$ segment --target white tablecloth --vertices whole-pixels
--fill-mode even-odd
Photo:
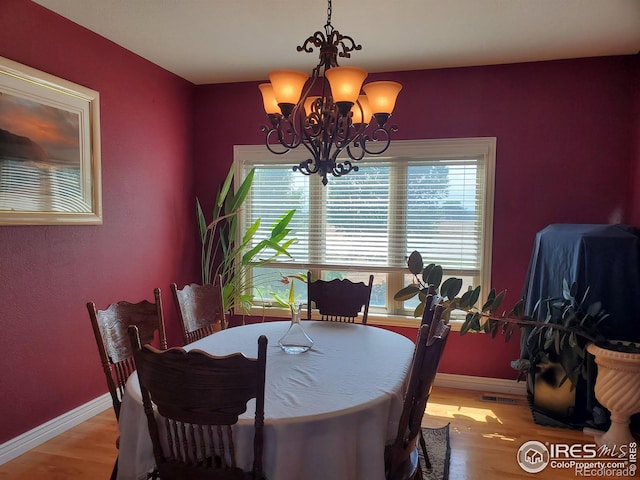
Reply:
[[[269,322],[231,328],[214,334],[185,347],[191,349],[197,348],[215,355],[225,355],[240,351],[249,357],[257,357],[257,338],[264,333],[268,338],[266,381],[264,448],[263,464],[268,480],[384,480],[383,447],[394,439],[401,410],[414,344],[404,336],[376,327],[341,323],[305,321],[303,327],[314,341],[313,349],[298,355],[288,355],[278,347],[278,340],[288,330],[289,322]],[[130,480],[142,478],[155,466],[136,374],[129,379],[120,415],[119,479]],[[234,429],[239,466],[249,469],[252,461],[253,419],[255,405],[253,399]]]

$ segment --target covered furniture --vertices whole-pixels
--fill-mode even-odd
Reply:
[[[137,374],[155,460],[157,476],[163,480],[201,479],[214,480],[262,480],[262,470],[265,373],[267,340],[265,336],[259,336],[257,343],[257,358],[248,358],[240,353],[219,357],[215,357],[198,350],[186,351],[180,347],[162,351],[148,345],[141,346],[137,326],[130,326],[129,331],[137,369]],[[251,471],[245,471],[239,468],[236,461],[236,448],[230,426],[237,422],[239,415],[247,411],[247,401],[255,399],[255,408],[250,413],[254,415],[253,458]]]
[[[361,322],[366,325],[373,282],[373,275],[369,276],[368,284],[361,282],[355,283],[348,279],[335,279],[327,281],[319,279],[311,281],[311,272],[307,272],[307,289],[308,293],[307,310],[307,319],[312,319],[312,303],[321,315],[321,320],[328,321],[354,323],[362,310],[362,317]]]
[[[103,310],[98,310],[94,302],[88,302],[87,306],[101,362],[112,401],[116,418],[119,419],[121,404],[128,378],[135,369],[135,365],[127,328],[134,324],[138,329],[142,344],[148,344],[156,341],[163,350],[167,348],[160,289],[156,288],[154,292],[154,301],[143,300],[137,303],[121,301],[112,304]],[[113,469],[112,479],[116,477],[118,466],[118,458]]]
[[[314,340],[313,349],[298,355],[287,354],[277,344],[289,327],[290,322],[268,322],[229,328],[185,346],[185,350],[199,349],[215,356],[221,356],[241,352],[248,356],[255,356],[257,337],[264,334],[268,339],[265,398],[264,448],[263,454],[264,474],[269,480],[384,480],[384,449],[396,436],[415,343],[405,337],[384,329],[356,324],[315,321],[303,321],[302,326]],[[142,478],[154,465],[153,451],[148,435],[136,374],[129,381],[120,417],[121,449],[119,479],[132,479]],[[254,403],[251,399],[233,429],[238,466],[249,470],[252,464],[253,418]]]
[[[601,325],[606,338],[633,341],[640,341],[640,269],[640,230],[627,225],[587,224],[551,224],[536,234],[528,272],[523,291],[525,301],[525,313],[533,316],[537,320],[544,320],[548,311],[544,302],[538,310],[533,309],[539,299],[562,296],[564,279],[569,285],[576,281],[580,291],[577,297],[582,297],[588,290],[587,303],[601,300],[603,309],[610,315]],[[587,379],[582,379],[574,390],[567,381],[561,388],[558,384],[565,374],[563,368],[557,363],[533,365],[528,374],[528,391],[532,406],[532,411],[536,422],[547,425],[605,428],[607,412],[598,405],[593,392],[596,372],[592,357],[588,356],[591,373]],[[530,347],[526,341],[526,328],[521,339],[521,358],[529,358]]]
[[[214,284],[199,285],[194,283],[179,289],[175,283],[171,284],[172,295],[181,324],[184,344],[190,343],[227,327],[227,322],[224,307],[221,275],[218,275]]]

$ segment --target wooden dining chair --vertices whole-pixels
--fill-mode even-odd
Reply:
[[[220,357],[216,357],[200,350],[186,351],[179,347],[161,351],[149,345],[141,346],[136,326],[131,326],[129,332],[133,348],[144,408],[156,464],[154,476],[163,480],[186,479],[232,480],[263,479],[262,456],[263,447],[264,401],[267,337],[263,335],[258,338],[257,358],[251,359],[240,353]],[[246,411],[248,401],[255,398],[255,405],[253,451],[253,468],[248,472],[237,467],[232,426],[237,423],[239,415]]]
[[[348,279],[336,279],[328,281],[317,279],[319,280],[311,281],[311,272],[307,272],[307,279],[307,319],[311,319],[312,309],[312,302],[321,315],[321,320],[328,321],[354,323],[362,310],[362,324],[366,324],[367,320],[374,275],[370,275],[368,284],[361,282],[355,283]]]
[[[214,284],[199,285],[194,283],[179,289],[175,283],[171,284],[172,296],[181,322],[184,344],[191,343],[227,327],[227,322],[224,307],[221,275],[218,275]]]
[[[143,300],[137,303],[122,301],[112,304],[103,310],[98,310],[94,302],[88,302],[87,306],[100,358],[116,417],[119,419],[121,404],[127,380],[135,368],[130,342],[127,330],[130,325],[136,325],[140,333],[141,341],[146,344],[155,341],[159,343],[161,349],[167,349],[167,344],[164,325],[160,288],[155,288],[154,293],[154,302]],[[118,459],[116,459],[111,478],[115,479],[117,472]]]
[[[402,412],[395,441],[385,449],[385,468],[386,480],[397,480],[422,479],[422,471],[419,461],[418,448],[422,449],[427,468],[430,468],[427,446],[422,435],[421,424],[439,364],[448,336],[450,329],[440,318],[442,311],[442,306],[438,305],[435,309],[434,316],[435,325],[422,325],[419,332],[412,364],[407,392],[404,400]]]

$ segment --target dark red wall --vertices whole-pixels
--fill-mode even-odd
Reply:
[[[497,161],[493,255],[493,287],[508,290],[506,305],[513,303],[520,297],[536,232],[553,223],[605,223],[629,221],[631,197],[629,177],[635,160],[634,119],[633,99],[637,86],[634,75],[640,56],[628,56],[467,68],[405,72],[369,76],[400,81],[403,85],[393,118],[399,129],[397,139],[408,139],[489,136],[497,136]],[[207,192],[213,179],[231,164],[234,144],[259,144],[264,140],[258,126],[266,122],[256,82],[198,87],[196,118],[196,191]],[[505,345],[502,339],[492,340],[487,336],[454,334],[449,340],[440,370],[444,372],[514,379],[514,372],[508,363],[519,355],[518,341]]]
[[[0,406],[0,444],[106,392],[106,386],[85,305],[91,299],[101,308],[114,301],[152,299],[154,287],[162,288],[170,340],[174,345],[181,339],[175,323],[169,288],[170,281],[194,281],[196,255],[192,147],[194,86],[129,52],[27,0],[1,0],[0,5],[0,55],[100,92],[104,225],[94,226],[0,226]]]
[[[265,121],[256,82],[196,87],[104,39],[27,0],[0,1],[0,55],[101,92],[102,169],[104,224],[100,226],[0,226],[0,350],[2,354],[0,368],[0,444],[106,392],[85,304],[90,299],[102,307],[114,300],[151,298],[154,286],[162,287],[170,345],[181,341],[167,285],[197,280],[198,247],[193,216],[195,193],[209,207],[221,177],[230,167],[234,144],[259,144],[263,141],[259,126]],[[497,136],[497,179],[493,259],[493,286],[509,289],[509,303],[519,296],[535,233],[550,223],[640,221],[639,197],[631,188],[640,184],[640,134],[638,128],[638,56],[384,74],[371,77],[396,79],[405,84],[394,117],[400,139],[482,136]],[[441,367],[442,372],[513,378],[508,362],[517,356],[517,341],[507,345],[482,335],[451,336]],[[410,337],[411,329],[399,329]],[[309,55],[310,68],[316,60]]]

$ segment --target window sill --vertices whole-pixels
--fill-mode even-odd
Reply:
[[[370,312],[368,316],[368,325],[391,327],[401,327],[418,328],[420,322],[420,318],[398,315],[388,315]],[[283,308],[271,307],[262,308],[258,307],[254,307],[247,315],[260,318],[281,318],[285,319],[290,318],[291,315],[289,311]],[[451,331],[460,331],[463,321],[461,320],[450,320]],[[320,319],[318,312],[312,312],[312,319]]]

